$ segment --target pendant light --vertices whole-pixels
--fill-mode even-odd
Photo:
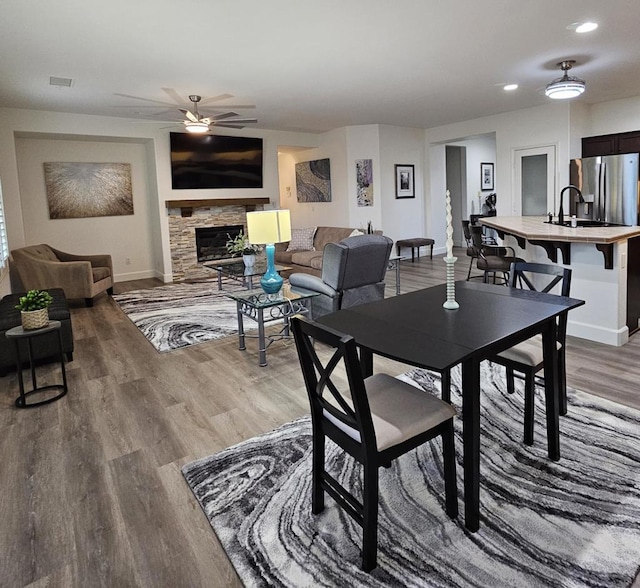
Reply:
[[[567,99],[576,97],[582,94],[585,90],[585,81],[574,76],[569,76],[567,72],[572,68],[573,64],[575,64],[575,60],[565,60],[556,65],[565,73],[562,77],[554,80],[546,86],[545,91],[546,96],[553,99]]]

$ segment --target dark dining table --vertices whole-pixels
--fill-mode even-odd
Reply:
[[[585,303],[581,300],[533,291],[459,280],[455,286],[455,297],[460,307],[455,310],[444,310],[443,303],[447,297],[445,284],[345,309],[317,318],[318,322],[354,337],[359,347],[365,377],[373,372],[373,355],[379,355],[407,364],[444,373],[460,363],[462,367],[462,401],[465,525],[472,533],[480,527],[480,362],[536,334],[542,334],[543,341],[546,421],[549,459],[556,461],[560,459],[559,414],[559,392],[557,386],[556,317]]]

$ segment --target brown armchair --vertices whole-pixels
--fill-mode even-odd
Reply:
[[[84,298],[87,306],[93,306],[93,297],[106,290],[109,294],[113,294],[113,272],[111,255],[77,255],[59,251],[45,244],[39,244],[16,249],[11,252],[10,263],[14,284],[24,290],[39,289],[62,288],[68,299]]]

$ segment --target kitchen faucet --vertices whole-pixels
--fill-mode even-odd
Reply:
[[[568,185],[561,190],[560,195],[560,204],[558,214],[558,225],[564,225],[563,202],[563,195],[565,191],[572,189],[576,191],[579,198],[579,203],[584,203],[585,201],[581,191],[577,186],[573,185]]]

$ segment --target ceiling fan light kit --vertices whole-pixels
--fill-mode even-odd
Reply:
[[[570,70],[575,62],[574,60],[565,60],[557,64],[560,69],[564,72],[563,76],[554,80],[546,86],[545,91],[546,96],[552,99],[567,99],[576,97],[582,94],[585,90],[586,84],[583,80],[574,76],[569,76],[567,72]]]
[[[203,122],[199,122],[185,121],[185,127],[188,132],[193,133],[207,133],[209,130],[209,125]]]

